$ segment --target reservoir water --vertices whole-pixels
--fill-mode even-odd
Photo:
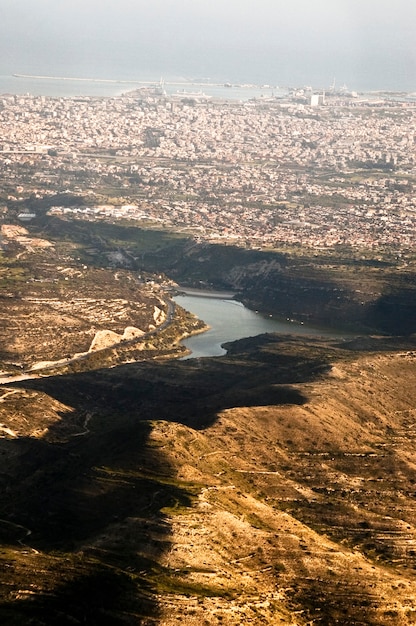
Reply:
[[[226,351],[221,344],[243,338],[271,332],[275,333],[305,335],[326,336],[341,336],[337,333],[326,331],[287,321],[278,320],[271,317],[266,317],[247,308],[240,302],[233,300],[231,294],[225,294],[195,290],[187,290],[185,294],[178,295],[174,297],[175,302],[185,309],[195,314],[199,318],[209,325],[210,329],[203,333],[190,337],[182,342],[192,353],[185,358],[210,357],[224,355]]]

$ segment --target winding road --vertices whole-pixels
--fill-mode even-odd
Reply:
[[[176,304],[172,299],[168,298],[166,302],[167,304],[166,319],[157,327],[137,337],[127,340],[123,340],[110,346],[91,352],[86,352],[75,357],[53,363],[45,366],[37,370],[29,369],[17,375],[7,376],[0,377],[0,386],[13,382],[37,378],[47,371],[56,370],[56,368],[65,366],[88,359],[95,355],[110,349],[116,349],[120,347],[130,346],[141,342],[147,338],[158,334],[167,328],[174,321],[176,309]]]

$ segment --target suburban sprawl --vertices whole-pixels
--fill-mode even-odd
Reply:
[[[196,96],[172,97],[139,91],[108,99],[89,97],[60,98],[4,95],[0,99],[0,165],[3,173],[4,213],[8,202],[41,199],[64,191],[84,198],[78,205],[51,207],[49,213],[85,220],[125,219],[162,225],[187,232],[198,240],[231,242],[245,247],[274,248],[297,245],[323,249],[346,245],[376,253],[388,248],[403,256],[415,243],[416,198],[413,183],[416,170],[416,103],[405,99],[381,99],[334,95],[307,100],[301,91],[282,98],[260,98],[246,102],[213,100]],[[29,205],[22,208],[21,221],[30,221],[36,217]]]

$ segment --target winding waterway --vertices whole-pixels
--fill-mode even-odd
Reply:
[[[223,355],[227,351],[221,347],[224,343],[265,333],[275,333],[322,336],[339,336],[341,334],[286,321],[277,320],[272,317],[266,317],[247,308],[240,302],[232,299],[232,294],[194,290],[187,290],[174,298],[177,304],[196,315],[211,328],[203,333],[188,338],[182,342],[192,353],[185,358],[209,357]]]

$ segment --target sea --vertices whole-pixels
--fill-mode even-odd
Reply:
[[[219,83],[203,79],[167,78],[147,78],[128,79],[61,76],[47,76],[19,74],[0,74],[0,95],[26,95],[52,97],[115,97],[123,95],[141,88],[162,88],[168,96],[188,97],[204,97],[221,100],[231,100],[244,102],[255,99],[262,100],[285,98],[289,93],[289,87],[270,84],[232,83],[227,82]],[[416,102],[416,92],[402,92],[361,90],[359,94],[364,94],[368,98],[388,97],[388,99],[412,102]]]
[[[164,91],[169,95],[176,95],[185,97],[189,95],[204,95],[216,99],[225,99],[246,101],[255,98],[284,97],[288,92],[287,88],[274,85],[261,85],[201,82],[197,80],[157,79],[151,80],[126,80],[93,78],[61,77],[26,75],[0,75],[0,95],[4,94],[58,97],[75,97],[79,96],[102,97],[112,97],[121,95],[143,87],[159,87],[163,84]]]

